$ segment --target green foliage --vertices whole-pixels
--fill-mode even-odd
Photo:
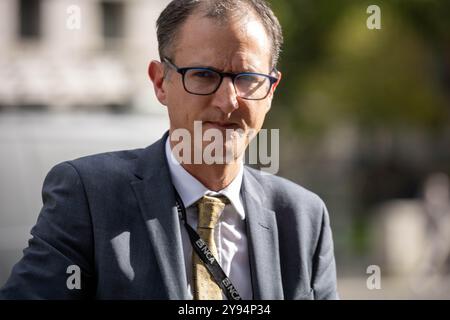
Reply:
[[[351,122],[365,130],[384,128],[416,128],[426,130],[434,130],[448,125],[449,119],[448,83],[443,80],[450,75],[450,63],[444,59],[450,54],[449,38],[450,30],[450,1],[382,1],[377,3],[381,8],[382,30],[369,30],[366,26],[367,15],[366,8],[373,3],[362,1],[304,1],[273,1],[273,7],[284,28],[285,42],[280,68],[283,73],[283,79],[276,98],[273,113],[272,124],[282,128],[286,124],[299,133],[320,133],[335,125]]]

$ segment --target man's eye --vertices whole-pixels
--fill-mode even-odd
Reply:
[[[239,81],[244,82],[251,83],[255,83],[259,81],[260,79],[258,77],[251,75],[242,75],[239,77]]]
[[[242,75],[238,77],[238,81],[237,81],[239,84],[249,86],[254,85],[258,85],[264,83],[266,79],[267,78],[259,76],[251,75]]]
[[[192,76],[198,78],[204,79],[213,78],[215,77],[214,73],[210,71],[196,71],[194,72],[193,72]]]

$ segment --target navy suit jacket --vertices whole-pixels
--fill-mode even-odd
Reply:
[[[47,175],[42,190],[43,206],[22,259],[14,266],[9,279],[0,292],[0,298],[7,299],[187,299],[188,295],[180,227],[175,198],[164,150],[166,134],[161,140],[144,149],[105,153],[58,164]],[[318,196],[287,180],[245,167],[241,193],[245,207],[253,299],[337,299],[335,263],[329,217],[324,203]],[[72,276],[81,275],[80,289],[72,287],[77,283]]]

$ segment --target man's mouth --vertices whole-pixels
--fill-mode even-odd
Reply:
[[[240,129],[240,126],[236,123],[231,122],[213,121],[204,121],[203,124],[203,126],[211,127],[216,128],[220,130],[230,129],[235,130]]]

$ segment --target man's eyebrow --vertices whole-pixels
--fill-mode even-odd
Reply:
[[[216,71],[220,72],[224,72],[224,69],[219,68],[212,66],[205,65],[201,63],[193,63],[189,65],[189,67],[198,68],[207,68]],[[258,73],[258,71],[253,66],[249,66],[243,70],[238,72],[233,72],[236,73]]]
[[[207,65],[200,63],[191,63],[187,65],[187,67],[192,68],[207,68],[215,71],[222,72],[223,72],[223,69],[218,68],[213,66]]]

